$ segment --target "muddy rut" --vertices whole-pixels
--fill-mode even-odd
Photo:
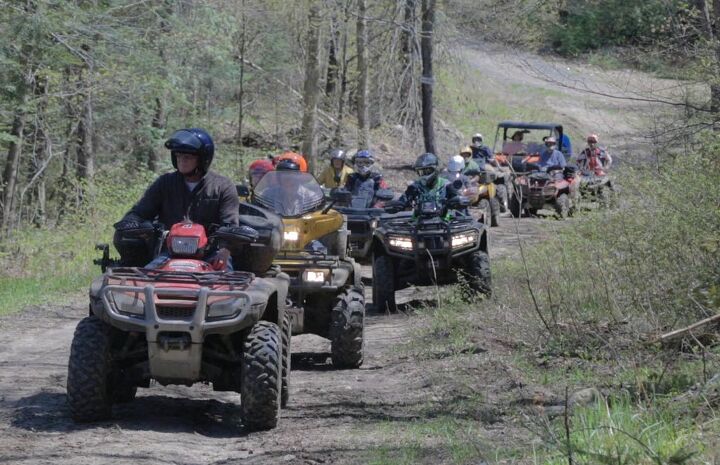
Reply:
[[[366,360],[359,370],[334,371],[328,361],[306,357],[308,352],[329,352],[329,342],[312,336],[294,337],[290,401],[277,428],[269,432],[247,433],[239,422],[239,394],[215,392],[207,385],[185,387],[153,385],[150,389],[139,389],[136,401],[114,407],[114,420],[88,425],[75,425],[70,419],[64,396],[70,343],[76,323],[87,313],[87,303],[81,295],[73,305],[34,308],[0,319],[0,463],[25,464],[185,464],[366,463],[376,449],[394,443],[383,425],[419,417],[422,407],[438,397],[425,366],[407,358],[398,348],[409,339],[413,326],[413,314],[378,315],[369,312],[366,322]],[[489,69],[486,64],[493,63],[492,72],[484,77],[501,85],[509,83],[562,89],[522,70],[525,62],[515,61],[510,54],[495,50],[466,49],[464,53],[481,69]],[[493,362],[493,358],[511,352],[505,345],[488,342],[481,357],[488,381],[482,388],[491,400],[514,384],[508,369]],[[592,111],[597,98],[574,92],[567,94],[567,114],[578,127],[591,128],[599,115]],[[517,240],[515,223],[504,217],[501,226],[491,231],[491,256],[495,259],[513,254]],[[404,291],[400,301],[414,302],[433,297],[433,289],[411,289]],[[539,232],[540,219],[522,219],[518,229],[528,237]],[[489,437],[504,435],[507,441],[514,432],[491,421],[487,427]],[[624,104],[619,100],[600,108],[604,122]],[[617,133],[627,133],[627,125]]]

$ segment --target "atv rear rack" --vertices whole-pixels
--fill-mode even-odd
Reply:
[[[146,268],[128,267],[117,267],[115,268],[109,268],[106,274],[106,280],[113,278],[124,280],[129,279],[141,282],[154,283],[161,282],[181,284],[196,284],[204,286],[221,285],[241,286],[246,287],[254,279],[254,274],[247,272],[240,271],[224,272],[213,272],[199,273],[172,271],[164,271]]]

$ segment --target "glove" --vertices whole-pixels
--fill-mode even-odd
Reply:
[[[150,221],[139,221],[132,219],[125,219],[113,224],[114,228],[118,231],[123,231],[143,229],[151,229],[154,227]]]
[[[117,231],[125,231],[129,230],[138,229],[141,227],[141,223],[133,220],[121,220],[113,225]]]
[[[208,262],[214,270],[219,271],[227,271],[227,267],[229,260],[230,254],[229,250],[225,248],[221,248]]]

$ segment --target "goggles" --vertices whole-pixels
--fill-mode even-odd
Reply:
[[[421,167],[423,168],[418,168],[414,171],[420,176],[427,176],[432,174],[436,171],[434,167]]]

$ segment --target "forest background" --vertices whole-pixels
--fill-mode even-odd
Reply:
[[[549,384],[569,376],[579,385],[592,384],[606,395],[606,402],[581,414],[589,427],[571,435],[562,422],[548,424],[547,463],[581,462],[582,451],[608,455],[620,449],[614,440],[648,463],[712,463],[718,442],[719,364],[716,327],[710,325],[668,344],[655,344],[656,336],[717,313],[720,299],[720,185],[718,160],[720,112],[720,2],[707,0],[630,2],[617,0],[312,0],[304,1],[246,0],[48,1],[0,1],[0,263],[0,313],[20,311],[25,305],[59,301],[86,287],[94,273],[94,243],[111,237],[111,228],[155,176],[172,168],[162,143],[175,128],[204,126],[217,141],[215,169],[240,182],[249,161],[288,149],[302,150],[319,166],[328,148],[374,148],[383,166],[402,166],[427,147],[427,127],[423,127],[423,86],[434,88],[433,143],[441,156],[452,154],[474,132],[492,134],[499,119],[556,118],[555,108],[504,108],[490,89],[469,88],[462,78],[470,72],[459,52],[463,47],[498,43],[547,56],[560,55],[588,68],[641,69],[673,84],[661,89],[650,87],[615,97],[655,103],[663,109],[647,116],[634,151],[630,141],[606,141],[621,148],[616,169],[622,194],[618,210],[592,213],[566,227],[548,226],[554,240],[524,252],[522,259],[493,264],[499,290],[493,306],[529,309],[527,350],[545,360],[541,374]],[[428,335],[453,353],[463,354],[471,340],[466,324],[475,317],[450,299],[444,307],[429,311]],[[433,44],[434,76],[423,68],[423,38]],[[578,143],[589,128],[570,128]],[[608,421],[625,434],[604,434]]]

